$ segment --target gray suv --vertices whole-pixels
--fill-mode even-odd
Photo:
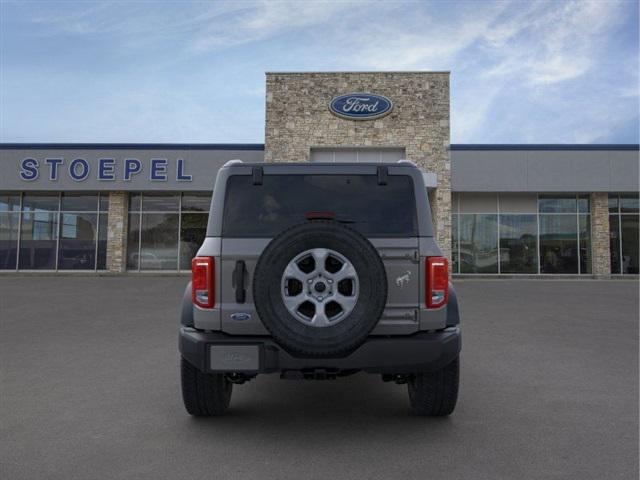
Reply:
[[[206,238],[192,262],[192,279],[183,296],[180,333],[181,381],[185,410],[196,416],[222,415],[229,406],[233,384],[241,384],[262,373],[278,373],[284,379],[331,379],[361,372],[380,374],[383,380],[407,385],[411,409],[416,415],[439,416],[451,414],[457,401],[461,340],[457,299],[448,274],[448,265],[434,239],[428,196],[421,171],[411,163],[404,161],[394,164],[341,164],[295,163],[250,164],[232,160],[220,170],[215,185]]]

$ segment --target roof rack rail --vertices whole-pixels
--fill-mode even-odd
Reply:
[[[224,164],[223,167],[229,166],[237,164],[240,164],[245,163],[240,159],[231,159]]]
[[[416,166],[415,162],[412,161],[408,159],[400,159],[396,162],[398,163],[405,164],[409,164],[415,166]]]

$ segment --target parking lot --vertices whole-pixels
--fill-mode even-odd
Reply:
[[[264,376],[235,388],[228,417],[197,420],[188,416],[182,406],[178,376],[177,331],[179,303],[187,278],[140,275],[119,277],[57,276],[0,276],[2,463],[0,476],[5,479],[175,479],[182,478],[323,479],[460,478],[479,479],[633,479],[638,473],[638,281],[498,280],[457,280],[464,329],[460,399],[455,414],[443,420],[410,417],[405,386],[382,383],[378,377],[363,375],[322,382],[280,380],[277,376]]]

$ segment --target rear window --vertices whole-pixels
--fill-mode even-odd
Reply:
[[[386,185],[378,185],[377,175],[264,175],[262,185],[253,185],[252,176],[234,175],[228,178],[223,221],[223,235],[227,237],[273,237],[288,227],[307,221],[306,215],[313,211],[333,214],[336,221],[348,225],[366,236],[381,237],[417,236],[417,220],[412,178],[408,176],[388,176]]]

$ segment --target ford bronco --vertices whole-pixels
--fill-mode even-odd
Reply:
[[[215,184],[206,238],[192,262],[192,278],[183,296],[179,342],[183,400],[188,413],[197,416],[222,415],[229,406],[233,386],[264,373],[278,373],[284,379],[331,379],[361,372],[380,374],[383,380],[407,385],[411,409],[415,415],[440,416],[452,414],[457,401],[461,339],[457,298],[449,279],[448,263],[435,242],[427,192],[421,171],[413,164],[404,160],[394,164],[352,163],[346,164],[296,163],[249,164],[231,160],[219,171]]]

